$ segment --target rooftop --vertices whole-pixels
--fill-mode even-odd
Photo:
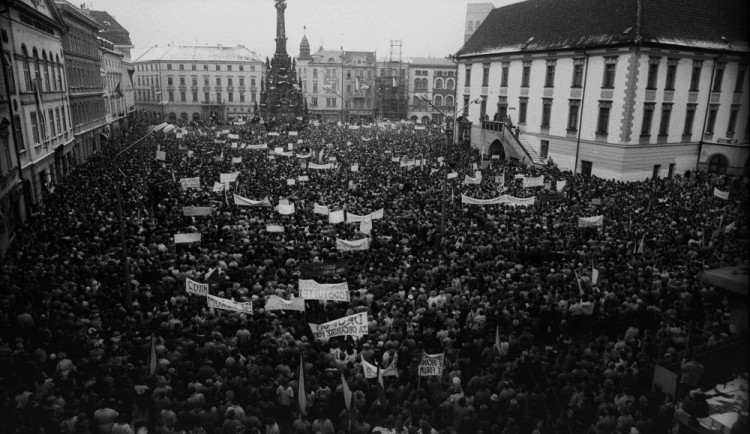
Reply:
[[[164,47],[155,46],[142,50],[137,50],[133,57],[135,62],[160,61],[221,61],[225,62],[229,61],[244,62],[262,62],[262,59],[254,52],[242,46],[205,45],[189,46],[173,46],[169,45]]]
[[[441,67],[446,68],[455,68],[455,63],[449,59],[442,58],[424,57],[411,57],[409,60],[411,66]]]
[[[128,32],[112,15],[105,11],[99,11],[89,10],[90,16],[101,26],[101,30],[99,32],[104,38],[116,45],[132,46],[133,45]]]
[[[748,27],[748,4],[745,0],[528,0],[492,10],[484,21],[457,54],[463,56],[572,49],[635,44],[654,44],[707,49],[747,52],[750,39]]]

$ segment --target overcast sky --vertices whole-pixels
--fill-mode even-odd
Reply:
[[[298,56],[304,25],[313,53],[322,45],[327,49],[339,49],[343,44],[344,50],[361,51],[376,51],[378,58],[388,56],[390,49],[390,40],[402,40],[402,56],[443,57],[457,51],[463,43],[466,4],[478,1],[466,0],[287,0],[286,18],[287,50],[291,56]],[[180,44],[186,45],[205,44],[243,45],[263,56],[272,56],[275,46],[276,11],[272,0],[87,0],[86,5],[92,10],[105,10],[115,17],[129,32],[136,49],[143,49],[153,45]],[[513,3],[519,0],[493,0],[495,7]],[[78,6],[83,1],[69,0]]]

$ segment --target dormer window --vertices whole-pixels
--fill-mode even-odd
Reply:
[[[103,21],[103,24],[108,26],[112,24],[108,21]]]

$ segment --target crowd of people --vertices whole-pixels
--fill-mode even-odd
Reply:
[[[700,270],[742,263],[747,243],[748,184],[738,177],[697,173],[625,183],[494,159],[468,146],[445,146],[441,130],[399,123],[357,127],[314,125],[289,136],[282,125],[269,137],[263,125],[189,126],[179,135],[147,132],[143,125],[111,143],[64,179],[18,233],[0,269],[0,432],[7,433],[344,433],[665,434],[672,428],[676,398],[652,386],[654,364],[698,344],[715,345],[736,335],[724,293],[695,279]],[[301,264],[348,260],[347,273],[315,278],[320,283],[348,282],[350,302],[305,301],[306,311],[264,310],[268,297],[297,298]],[[368,334],[316,340],[309,326],[366,311]],[[212,296],[253,303],[253,314],[207,308],[206,297],[185,293],[185,281],[209,282]],[[383,218],[372,221],[372,233],[363,234],[361,224],[330,224],[327,216],[312,212],[315,204],[364,216],[383,208]],[[532,206],[463,204],[461,195],[486,200],[504,194],[519,198],[538,197]],[[422,354],[444,354],[442,375],[418,376]],[[384,370],[395,365],[399,375],[383,377],[383,387],[363,374],[363,360]],[[371,239],[368,250],[341,251],[335,240]],[[125,280],[117,197],[123,213],[129,275]],[[220,173],[241,172],[227,190],[213,191]],[[269,199],[272,207],[235,206],[234,194],[253,200]],[[185,206],[213,207],[210,216],[184,217]],[[173,244],[177,233],[201,233],[200,243]],[[578,228],[579,217],[603,216],[602,227]],[[544,187],[524,188],[519,178],[544,176]],[[295,213],[281,216],[274,208],[283,199],[295,204]],[[201,189],[182,189],[180,178],[200,177]],[[309,170],[309,162],[334,165],[328,170]],[[479,184],[463,182],[477,170],[482,172]],[[713,188],[729,192],[728,201],[714,196]],[[293,157],[270,151],[291,146]],[[283,226],[285,232],[267,232],[267,224]],[[243,147],[267,143],[267,150]]]

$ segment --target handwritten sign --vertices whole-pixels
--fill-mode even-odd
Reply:
[[[197,282],[187,278],[186,281],[186,292],[196,295],[203,296],[208,296],[209,286],[210,285]]]
[[[350,301],[350,297],[348,283],[344,282],[335,284],[322,284],[310,279],[299,279],[299,297],[306,300],[344,301]]]
[[[312,332],[315,339],[327,339],[338,336],[353,336],[358,338],[364,335],[368,334],[367,315],[365,311],[322,324],[308,324]]]
[[[332,276],[342,274],[347,274],[349,262],[345,260],[330,262],[300,263],[300,272],[302,277]]]
[[[578,227],[580,228],[595,227],[599,227],[603,226],[603,215],[598,216],[588,217],[583,217],[578,219]]]
[[[275,295],[271,295],[267,301],[264,307],[265,311],[278,310],[286,310],[305,311],[305,304],[303,299],[299,298],[294,298],[290,300],[286,300],[280,297]]]
[[[428,355],[427,353],[423,353],[421,362],[419,366],[419,376],[441,376],[443,372],[444,366],[444,353],[437,354],[433,355]]]
[[[182,189],[200,189],[200,177],[194,177],[192,178],[184,178],[180,179],[180,182]]]
[[[211,308],[244,313],[253,314],[253,309],[252,302],[238,302],[231,300],[207,294],[207,306]]]

